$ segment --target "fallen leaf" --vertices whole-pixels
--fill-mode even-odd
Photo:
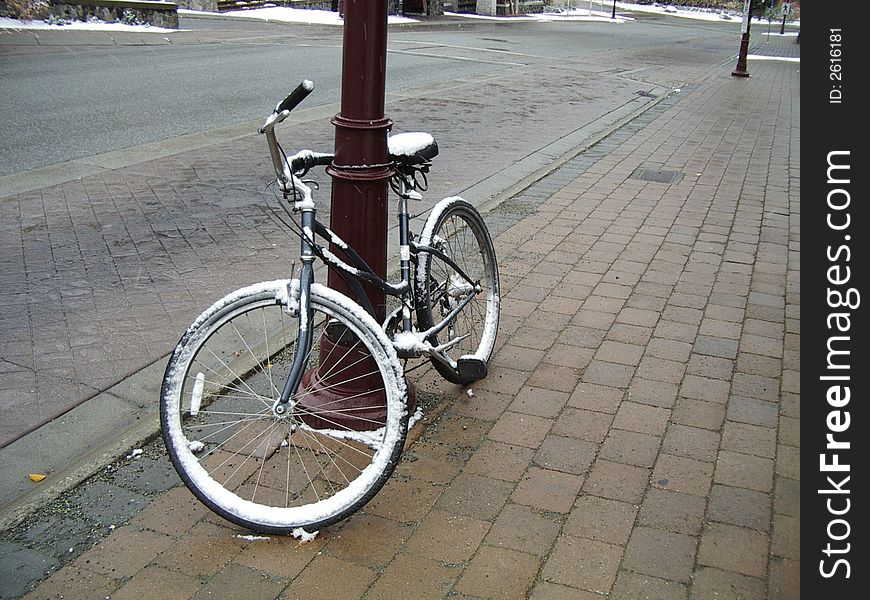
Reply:
[[[28,475],[28,478],[32,481],[36,482],[40,482],[46,478],[46,474],[32,473]]]

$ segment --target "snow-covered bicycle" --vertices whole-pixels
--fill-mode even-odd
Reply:
[[[305,535],[349,516],[371,499],[387,481],[400,457],[408,427],[407,391],[401,359],[427,358],[448,381],[465,385],[485,377],[498,330],[499,300],[498,268],[491,238],[477,209],[460,197],[445,198],[433,208],[419,237],[410,232],[409,201],[422,198],[431,161],[438,153],[436,141],[427,133],[398,134],[388,138],[392,187],[398,199],[400,279],[396,284],[380,278],[350,246],[317,219],[311,184],[301,179],[313,167],[331,165],[334,155],[304,150],[288,158],[277,142],[274,129],[314,88],[307,79],[276,107],[263,125],[288,221],[302,240],[299,276],[244,287],[219,300],[197,318],[177,344],[165,372],[161,396],[162,435],[176,470],[197,498],[225,519],[259,532]],[[360,282],[368,282],[396,299],[398,306],[379,324]],[[319,260],[340,274],[354,294],[353,299],[314,281],[314,264]]]

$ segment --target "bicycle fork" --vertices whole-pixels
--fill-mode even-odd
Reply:
[[[315,219],[313,208],[301,208],[302,233],[301,240],[301,268],[299,276],[298,297],[296,308],[299,320],[296,351],[294,355],[289,374],[279,397],[273,405],[273,412],[277,417],[287,414],[291,398],[298,389],[305,371],[313,344],[313,328],[310,293],[311,285],[314,280],[314,269],[313,264],[316,258],[313,250],[314,236],[313,232]],[[294,300],[292,290],[289,290],[291,306]]]

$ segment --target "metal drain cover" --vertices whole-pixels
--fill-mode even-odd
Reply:
[[[678,171],[664,170],[656,168],[641,167],[635,170],[631,177],[638,179],[653,182],[670,184],[678,181],[682,178],[682,173]]]

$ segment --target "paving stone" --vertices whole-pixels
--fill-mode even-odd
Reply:
[[[314,558],[321,554],[331,534],[323,532],[313,540],[305,543],[297,541],[286,536],[261,536],[269,539],[255,539],[248,543],[240,544],[241,548],[231,561],[236,564],[283,579],[295,578]]]
[[[403,452],[401,461],[394,472],[395,476],[402,478],[411,478],[435,484],[447,484],[460,472],[471,453],[469,449],[457,448],[447,444],[417,441],[412,447]]]
[[[507,599],[521,599],[526,598],[538,572],[539,565],[538,558],[533,555],[504,548],[483,547],[471,561],[456,586],[457,591],[477,597],[495,597]]]
[[[576,371],[579,379],[579,372],[582,372],[592,360],[594,353],[594,349],[568,345],[561,343],[555,343],[547,352],[543,359],[543,364],[567,367]]]
[[[513,484],[490,478],[472,474],[460,474],[448,487],[437,501],[435,507],[439,510],[489,521],[494,521],[513,489]]]
[[[524,386],[520,391],[516,398],[508,407],[511,411],[548,418],[555,417],[567,402],[569,397],[569,393],[536,387]]]
[[[755,530],[719,523],[711,523],[703,533],[698,551],[698,564],[760,578],[765,577],[767,569],[767,560],[769,544],[767,536]],[[740,548],[740,552],[735,552],[734,548]]]
[[[492,524],[490,522],[460,515],[456,515],[438,510],[432,510],[412,534],[403,548],[407,552],[445,563],[456,564],[469,560],[476,551]]]
[[[577,385],[568,402],[568,406],[611,414],[616,413],[622,401],[624,394],[622,390],[616,389],[611,387],[581,382]]]
[[[208,513],[208,509],[194,497],[192,493],[185,487],[176,487],[155,499],[131,521],[131,525],[170,535],[180,535],[187,531]]]
[[[476,383],[472,388],[473,395],[464,394],[454,399],[451,409],[454,414],[486,421],[494,421],[498,419],[513,399],[512,395],[481,389]]]
[[[536,584],[529,596],[529,600],[602,600],[603,596],[593,593],[562,585],[541,581]]]
[[[534,456],[534,463],[541,468],[579,475],[585,474],[595,456],[596,446],[590,442],[584,440],[553,435],[548,435],[541,444]]]
[[[60,598],[107,598],[118,588],[118,583],[113,579],[93,572],[74,563],[70,563],[54,573],[34,590],[24,596],[24,600],[38,600]]]
[[[687,366],[682,362],[667,360],[651,356],[645,356],[641,362],[637,369],[637,377],[657,381],[678,385],[682,380]]]
[[[626,401],[621,404],[613,422],[613,427],[650,435],[662,435],[665,430],[670,414],[670,410]]]
[[[696,353],[691,354],[687,367],[687,374],[699,376],[708,379],[720,379],[726,381],[730,381],[734,370],[735,362],[733,359],[714,357]]]
[[[366,599],[421,598],[440,598],[446,596],[460,574],[459,568],[423,557],[410,554],[405,555],[400,554],[371,587],[366,595]]]
[[[771,522],[771,499],[769,494],[743,488],[714,484],[711,490],[709,505],[709,516],[710,520],[754,529],[765,532],[769,531]]]
[[[679,398],[675,405],[671,417],[671,422],[716,431],[720,430],[725,419],[726,406],[721,404],[688,398]]]
[[[174,544],[170,543],[153,560],[153,564],[167,568],[179,570],[190,575],[206,578],[213,576],[242,549],[242,545],[232,532],[228,529],[204,522],[195,526],[185,538],[185,544]]]
[[[329,540],[328,551],[330,556],[367,567],[374,568],[382,567],[391,561],[400,547],[410,536],[412,532],[411,527],[385,518],[367,514],[355,514],[343,524],[340,530]]]
[[[625,343],[614,341],[605,340],[601,345],[595,355],[596,359],[609,362],[635,366],[639,364],[644,351],[644,346]]]
[[[584,491],[590,494],[636,504],[640,503],[649,480],[650,469],[598,459],[593,466],[584,484]]]
[[[488,546],[511,549],[535,555],[541,557],[548,553],[560,531],[561,525],[561,519],[546,516],[527,506],[509,503],[505,506],[487,534],[485,542]]]
[[[95,481],[89,485],[80,488],[73,493],[69,500],[71,504],[85,507],[88,512],[97,522],[108,526],[122,524],[141,511],[150,504],[151,499],[142,494],[125,489],[105,481]]]
[[[669,580],[686,583],[690,580],[697,544],[696,537],[643,527],[636,527],[633,531],[625,551],[623,567],[628,570]]]
[[[625,545],[632,530],[637,512],[637,506],[633,504],[590,495],[586,494],[578,498],[572,511],[567,520],[563,529],[564,533],[574,536],[596,540],[616,545]]]
[[[713,477],[714,465],[710,463],[673,455],[661,453],[658,458],[650,479],[654,486],[664,489],[681,492],[698,496],[706,496],[709,492]]]
[[[482,475],[505,481],[514,482],[519,480],[531,461],[534,454],[532,449],[516,445],[506,444],[489,440],[485,440],[465,465],[465,472]]]
[[[98,574],[115,579],[131,577],[144,567],[160,553],[174,543],[174,539],[166,535],[148,531],[138,531],[128,528],[121,528],[90,550],[81,555],[73,564]]]
[[[682,534],[697,535],[701,533],[706,506],[706,501],[704,497],[673,491],[651,488],[647,493],[641,505],[638,517],[638,524],[652,528],[662,529]]]
[[[761,579],[709,567],[701,567],[695,574],[690,596],[691,600],[705,600],[709,598],[720,598],[724,600],[767,600],[764,588],[764,581]],[[799,596],[785,596],[784,598],[796,598]]]
[[[678,393],[678,384],[644,378],[639,375],[632,380],[628,390],[628,398],[633,402],[666,408],[670,408],[674,406]]]
[[[415,479],[402,480],[393,476],[387,483],[366,506],[366,512],[401,522],[417,522],[423,519],[439,499],[444,489],[428,482]]]
[[[770,570],[768,586],[768,598],[771,600],[786,600],[800,597],[800,561],[784,559],[773,557],[770,563]]]
[[[751,489],[766,493],[770,492],[773,488],[774,462],[770,459],[722,450],[719,454],[716,465],[716,472],[714,480],[718,483]]]
[[[775,481],[773,508],[775,513],[796,517],[800,517],[800,481],[783,477],[777,477]]]
[[[777,402],[779,398],[780,388],[779,378],[767,377],[753,374],[736,372],[732,380],[732,394],[749,398],[753,398],[770,402]]]
[[[661,441],[660,437],[613,428],[610,432],[601,448],[599,457],[615,462],[644,467],[652,467],[658,454]]]
[[[776,430],[771,428],[733,421],[725,421],[722,436],[722,449],[765,458],[775,459],[776,445]]]
[[[771,546],[770,551],[773,556],[800,561],[800,521],[799,517],[776,514],[773,518],[773,531],[771,539]]]
[[[489,432],[489,438],[500,442],[533,448],[538,448],[552,427],[554,420],[541,417],[506,411],[498,420]]]
[[[298,600],[310,599],[323,600],[339,598],[358,598],[369,588],[377,575],[375,571],[364,567],[325,555],[320,555],[313,559],[308,565],[281,594],[279,598]],[[221,595],[221,589],[217,588],[213,593]],[[260,594],[271,588],[264,586],[265,590],[256,592]],[[199,594],[205,595],[205,590]],[[253,578],[248,577],[248,582]],[[255,586],[257,581],[253,579]],[[252,597],[261,597],[256,595]]]
[[[580,492],[584,480],[583,476],[531,466],[526,472],[511,496],[511,501],[551,512],[568,513],[574,503],[575,499]],[[546,489],[546,493],[541,492]]]
[[[688,591],[686,584],[623,570],[619,574],[610,596],[611,600],[686,600]]]
[[[44,578],[46,574],[52,572],[60,563],[51,556],[34,550],[17,543],[0,543],[0,597],[7,598],[21,597],[35,583]]]
[[[772,428],[776,428],[778,424],[778,415],[777,404],[761,400],[732,396],[728,402],[728,406],[726,415],[729,420]]]
[[[777,458],[774,467],[775,475],[793,479],[800,479],[800,448],[779,444],[777,445]]]
[[[607,594],[614,583],[622,556],[622,547],[594,540],[564,535],[557,540],[556,545],[547,559],[541,572],[541,578],[545,581],[601,594]]]
[[[610,414],[587,410],[569,408],[564,408],[556,420],[551,431],[552,435],[567,437],[574,437],[595,443],[601,443],[607,434],[613,419]]]
[[[138,573],[117,592],[112,595],[113,600],[140,600],[144,598],[160,598],[164,600],[187,600],[196,594],[202,585],[198,579],[192,576],[156,566],[148,566]]]
[[[634,374],[635,370],[632,366],[620,364],[593,359],[584,372],[580,380],[585,383],[589,383],[619,388],[627,388]]]
[[[662,445],[662,451],[671,455],[688,457],[703,461],[712,462],[716,460],[720,442],[718,433],[705,429],[670,423],[668,427]]]

